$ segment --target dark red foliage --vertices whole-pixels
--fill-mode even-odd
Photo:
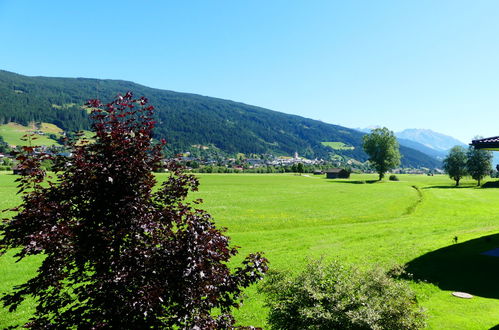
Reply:
[[[46,179],[31,148],[22,157],[25,175],[19,179],[23,201],[14,217],[2,224],[3,237],[0,241],[1,251],[21,246],[17,256],[21,259],[29,255],[42,254],[46,256],[35,277],[1,299],[13,311],[27,295],[35,296],[37,303],[35,315],[26,326],[34,328],[131,329],[158,328],[198,328],[202,329],[229,328],[233,325],[231,310],[239,305],[242,289],[260,279],[267,269],[267,261],[259,253],[248,256],[241,266],[232,270],[226,264],[237,250],[229,245],[229,238],[216,228],[210,215],[194,206],[201,202],[187,203],[186,198],[189,191],[197,190],[198,181],[194,176],[183,173],[181,168],[174,163],[164,164],[170,174],[159,190],[153,192],[156,181],[152,171],[161,166],[161,153],[164,143],[153,145],[151,137],[153,126],[153,107],[148,106],[145,98],[133,99],[129,93],[104,106],[97,100],[90,101],[95,139],[92,143],[70,142],[71,158],[58,157],[54,166],[57,175],[55,179]]]

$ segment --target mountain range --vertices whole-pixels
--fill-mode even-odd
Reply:
[[[460,141],[450,136],[427,129],[418,129],[413,128],[409,129],[406,129],[402,131],[394,133],[398,140],[399,144],[416,150],[441,160],[447,156],[449,150],[455,146],[461,146],[467,148],[467,145]],[[380,127],[375,125],[364,128],[357,128],[357,130],[367,133],[369,133],[372,129]]]
[[[202,146],[216,152],[227,154],[244,153],[284,155],[291,155],[297,152],[304,157],[330,159],[335,155],[347,159],[352,158],[362,162],[368,158],[362,149],[362,136],[366,134],[356,130],[311,119],[232,101],[199,95],[162,90],[148,87],[128,81],[103,79],[36,77],[26,76],[0,70],[0,124],[15,122],[26,125],[31,122],[46,122],[54,124],[68,131],[89,129],[90,125],[86,110],[81,107],[88,99],[99,98],[106,102],[112,100],[117,94],[132,91],[137,97],[145,96],[156,109],[157,124],[155,130],[156,137],[168,139],[170,152],[184,152]],[[434,168],[440,166],[440,161],[432,156],[401,143],[402,167],[423,167]]]
[[[450,136],[435,132],[431,130],[427,129],[406,129],[402,131],[395,133],[398,138],[419,142],[421,144],[432,149],[446,152],[453,147],[457,145],[462,146],[466,146],[466,144]]]

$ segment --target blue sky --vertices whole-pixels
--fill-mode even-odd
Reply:
[[[396,131],[408,128],[428,128],[468,142],[475,135],[490,136],[499,134],[499,126],[496,121],[499,115],[499,1],[354,1],[313,0],[221,1],[154,0],[134,1],[38,1],[0,0],[0,69],[27,75],[105,78],[129,80],[153,87],[230,99],[349,127],[384,126]]]

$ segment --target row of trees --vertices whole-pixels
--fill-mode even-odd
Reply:
[[[322,165],[305,165],[301,163],[297,163],[290,166],[263,166],[252,168],[244,168],[241,170],[230,167],[222,166],[210,165],[191,169],[190,172],[195,173],[301,173],[313,173],[316,171],[322,171],[334,166],[332,164]],[[347,168],[348,171],[352,172],[352,168]]]
[[[315,169],[315,167],[309,166],[305,166],[300,163],[301,166],[278,166],[280,167],[272,166],[264,166],[253,168],[245,168],[241,170],[230,167],[222,166],[213,166],[211,165],[200,167],[196,169],[192,169],[191,172],[196,173],[312,173]]]
[[[491,173],[492,169],[492,153],[486,150],[478,149],[471,147],[467,150],[460,146],[455,146],[450,151],[448,155],[443,162],[443,169],[452,179],[456,181],[456,186],[459,186],[459,182],[464,176],[469,175],[480,184],[482,179]],[[363,137],[363,146],[364,150],[369,156],[369,161],[379,175],[379,181],[383,178],[385,173],[399,165],[401,156],[400,155],[398,141],[392,132],[386,128],[378,128]]]
[[[492,153],[489,151],[481,149],[475,149],[471,145],[467,151],[462,146],[455,146],[450,151],[448,155],[443,162],[443,168],[450,178],[456,181],[456,186],[459,186],[459,182],[464,176],[469,175],[475,180],[477,180],[479,186],[482,179],[491,173],[492,169]]]

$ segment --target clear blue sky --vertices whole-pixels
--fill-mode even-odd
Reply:
[[[468,142],[475,135],[490,136],[499,134],[499,1],[380,1],[286,0],[208,1],[168,0],[118,1],[100,0],[72,1],[0,0],[0,69],[31,75],[125,79],[153,87],[230,99],[349,127],[384,126],[396,131],[406,128],[428,128]]]

